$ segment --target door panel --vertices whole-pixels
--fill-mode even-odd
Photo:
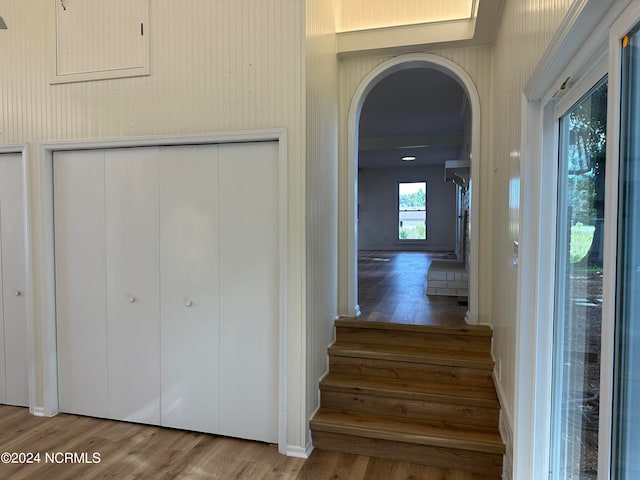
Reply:
[[[163,147],[159,152],[160,172],[160,250],[161,296],[162,421],[163,426],[218,433],[219,429],[219,293],[218,146]]]
[[[3,319],[3,354],[4,369],[0,397],[0,401],[11,405],[28,406],[28,368],[25,289],[25,250],[24,221],[25,217],[23,187],[22,159],[20,154],[2,154],[0,158],[0,233],[2,293]]]
[[[56,271],[60,384],[60,405],[64,411],[215,433],[277,443],[278,433],[280,271],[279,266],[278,143],[254,143],[250,144],[121,149],[55,154]]]
[[[622,52],[621,126],[620,135],[621,145],[619,161],[619,199],[617,217],[618,242],[617,247],[616,310],[616,344],[614,375],[614,397],[612,467],[611,477],[620,480],[634,480],[640,478],[640,431],[638,427],[640,420],[640,317],[640,138],[638,134],[640,130],[640,23],[626,37],[626,45]]]
[[[158,177],[157,148],[126,149],[107,150],[105,154],[105,190],[107,282],[108,340],[109,349],[108,368],[109,396],[109,417],[135,422],[160,424],[160,357],[159,300]]]
[[[278,143],[220,145],[220,320],[221,362],[220,434],[277,443],[278,399],[279,264],[278,245]]]
[[[607,81],[605,77],[560,118],[560,139],[558,183],[558,202],[554,330],[554,385],[553,398],[551,479],[596,478],[598,466],[598,435],[600,396],[600,366],[604,268],[602,242],[604,215],[606,147]]]
[[[108,413],[107,374],[107,328],[104,181],[104,151],[78,151],[74,152],[55,152],[54,159],[55,253],[58,361],[59,407],[61,411],[93,416],[106,417]]]

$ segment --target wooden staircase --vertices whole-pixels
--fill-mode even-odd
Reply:
[[[498,430],[500,408],[492,378],[493,361],[490,353],[492,332],[488,326],[453,327],[391,324],[341,319],[336,322],[336,341],[329,349],[329,373],[320,383],[321,407],[310,422],[313,443],[316,448],[370,456],[479,473],[482,479],[501,479],[504,446]]]

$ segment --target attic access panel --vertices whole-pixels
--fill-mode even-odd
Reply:
[[[148,30],[149,8],[149,0],[55,0],[56,16],[56,65],[55,76],[51,83],[60,83],[149,75],[149,34]]]

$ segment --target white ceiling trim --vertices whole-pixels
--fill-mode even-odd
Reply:
[[[433,23],[433,22],[410,25],[387,27],[353,31],[337,33],[337,55],[347,55],[365,52],[369,53],[403,47],[412,47],[434,43],[453,42],[473,39],[476,28],[476,19],[448,21]]]

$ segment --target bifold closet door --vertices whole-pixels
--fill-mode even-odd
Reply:
[[[160,238],[162,422],[163,426],[215,433],[219,432],[219,240],[218,195],[218,147],[213,145],[160,148],[159,156],[160,176]]]
[[[160,424],[160,345],[159,252],[158,148],[132,148],[105,150],[105,199],[106,265],[108,368],[108,389],[109,417],[129,421],[154,424]]]
[[[54,153],[54,204],[56,299],[57,318],[59,411],[101,417],[108,417],[106,270],[105,229],[105,215],[104,150],[58,152]]]
[[[22,166],[21,154],[0,154],[0,273],[1,286],[0,337],[0,403],[21,406],[28,406],[28,368],[25,287],[25,215]]]
[[[279,280],[278,146],[275,142],[219,145],[220,203],[220,372],[220,434],[275,443],[278,439],[278,410]]]

